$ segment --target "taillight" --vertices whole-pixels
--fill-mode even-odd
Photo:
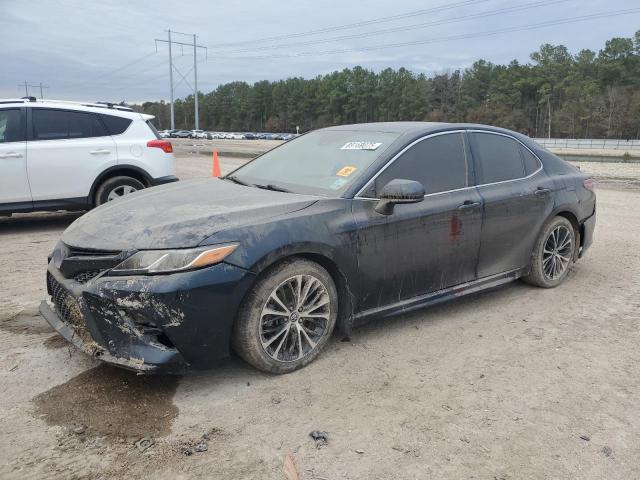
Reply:
[[[594,181],[592,178],[588,178],[583,181],[583,186],[588,190],[593,191],[595,186]]]
[[[172,143],[166,140],[156,139],[155,140],[151,140],[147,142],[147,147],[159,148],[161,149],[166,153],[171,153],[173,152]]]

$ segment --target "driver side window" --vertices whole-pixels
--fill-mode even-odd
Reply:
[[[419,181],[425,188],[426,194],[430,194],[463,188],[469,186],[469,175],[466,140],[463,133],[458,132],[434,136],[418,142],[405,152],[377,177],[375,181],[376,198],[388,182],[394,179],[403,179]]]

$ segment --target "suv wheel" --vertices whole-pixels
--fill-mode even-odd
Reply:
[[[134,178],[126,176],[118,176],[105,180],[96,191],[94,205],[98,206],[133,192],[144,189],[146,187],[140,181]]]
[[[247,362],[260,370],[272,373],[286,373],[302,368],[317,357],[329,339],[336,323],[338,307],[338,299],[336,287],[329,273],[318,264],[304,259],[291,259],[278,264],[265,274],[256,284],[243,302],[234,327],[233,340],[234,350]]]

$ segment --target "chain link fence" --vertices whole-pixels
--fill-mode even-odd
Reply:
[[[624,151],[640,151],[640,140],[625,140],[603,139],[566,139],[544,138],[536,138],[535,141],[547,148],[587,149],[617,150]]]

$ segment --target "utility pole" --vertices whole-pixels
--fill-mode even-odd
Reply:
[[[29,93],[28,90],[30,87],[33,88],[39,88],[40,92],[40,98],[42,101],[43,97],[43,89],[50,88],[47,86],[42,84],[42,82],[41,82],[37,85],[31,85],[26,81],[22,84],[17,85],[20,87],[24,87],[25,89],[25,96],[29,97]]]
[[[548,138],[551,138],[551,109],[550,100],[550,96],[549,94],[548,101]]]
[[[177,83],[179,84],[183,81],[190,86],[186,78],[173,63],[172,50],[173,45],[193,47],[194,57],[194,64],[192,69],[194,72],[194,87],[193,87],[195,107],[194,118],[195,129],[199,129],[199,108],[198,101],[197,78],[197,48],[203,48],[207,52],[207,47],[197,44],[197,36],[194,34],[189,34],[168,30],[168,39],[155,39],[157,51],[157,42],[167,43],[169,47],[170,90],[171,129],[175,129],[174,104],[174,90],[173,75],[174,69],[183,79]],[[172,33],[175,34],[188,36],[193,38],[193,43],[180,42],[172,39]]]
[[[37,88],[39,88],[40,92],[40,99],[43,100],[43,89],[49,88],[49,87],[42,84],[42,82],[41,82],[37,85],[30,85],[30,87]]]
[[[169,28],[168,33],[168,49],[169,53],[170,87],[170,120],[171,130],[175,129],[174,106],[174,99],[173,76],[173,71],[172,50],[171,31]]]
[[[194,64],[193,69],[194,67],[194,90],[195,112],[195,129],[198,130],[199,128],[199,115],[198,96],[197,73],[197,53],[196,40],[196,36],[197,35],[193,34],[193,46]]]

